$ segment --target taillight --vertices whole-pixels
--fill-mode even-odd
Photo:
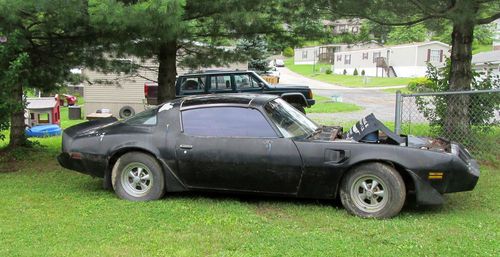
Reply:
[[[308,93],[308,97],[309,99],[313,99],[313,94],[311,89],[309,89]]]
[[[146,83],[144,85],[144,91],[145,97],[148,97],[148,87]]]

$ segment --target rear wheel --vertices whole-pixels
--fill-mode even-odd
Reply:
[[[156,159],[149,155],[139,152],[131,152],[125,154],[118,159],[113,168],[112,175],[112,182],[113,188],[118,196],[123,199],[134,201],[144,201],[160,199],[164,193],[164,178],[162,170]]]
[[[395,169],[388,165],[380,163],[368,163],[359,166],[348,172],[342,181],[340,192],[340,196],[342,203],[348,212],[357,216],[368,218],[389,218],[398,214],[404,205],[406,194],[406,188],[403,179]]]

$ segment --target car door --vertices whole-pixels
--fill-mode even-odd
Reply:
[[[302,162],[298,151],[292,140],[278,137],[276,133],[262,114],[256,109],[244,107],[207,107],[182,111],[182,119],[183,131],[177,140],[176,156],[178,161],[178,173],[185,184],[192,188],[230,190],[296,194],[302,171]]]
[[[237,92],[242,92],[259,93],[263,91],[263,87],[262,86],[259,82],[252,74],[248,73],[245,73],[241,74],[233,74],[234,84]]]
[[[231,84],[231,76],[229,75],[210,75],[209,78],[208,92],[211,93],[225,93],[232,92],[233,88]]]

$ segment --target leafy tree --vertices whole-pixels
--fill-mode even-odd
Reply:
[[[356,67],[353,72],[353,75],[356,76],[358,75],[358,71]]]
[[[362,0],[347,1],[343,0],[328,1],[331,11],[334,15],[348,17],[358,17],[370,20],[382,25],[395,26],[409,26],[429,21],[448,22],[452,25],[451,38],[451,61],[449,81],[449,89],[453,91],[462,90],[470,90],[473,77],[471,66],[472,46],[474,39],[474,30],[476,26],[489,23],[500,18],[500,1],[488,0],[408,0],[394,1],[386,0],[382,1]],[[445,119],[445,127],[451,134],[455,130],[463,130],[459,133],[468,133],[466,124],[470,114],[463,110],[463,106],[469,106],[469,97],[457,97],[454,102],[450,102],[447,106],[447,115]]]
[[[412,26],[396,27],[391,30],[388,35],[388,43],[400,44],[403,43],[421,42],[426,40],[428,37],[428,29],[422,24],[419,24]]]
[[[10,128],[10,136],[9,147],[17,147],[28,143],[24,135],[25,124],[23,91],[29,87],[37,88],[46,91],[52,90],[61,85],[70,74],[70,69],[80,64],[83,58],[83,48],[86,42],[85,37],[88,33],[86,25],[88,18],[86,1],[78,0],[30,0],[18,1],[0,0],[0,35],[6,39],[0,46],[0,89],[2,100],[0,106],[1,115],[0,127],[5,129],[8,125],[5,116],[9,118]]]
[[[419,110],[430,122],[431,128],[438,134],[453,140],[463,139],[467,141],[462,143],[468,144],[473,147],[478,143],[471,140],[480,137],[474,137],[470,133],[481,132],[486,132],[499,122],[495,117],[495,113],[500,103],[500,98],[498,94],[486,94],[474,94],[462,96],[456,95],[439,95],[431,97],[416,97],[416,102]],[[448,91],[450,88],[449,80],[451,68],[451,64],[448,58],[445,67],[439,68],[429,64],[426,78],[416,79],[409,83],[408,89],[418,92],[437,92]],[[467,96],[469,105],[462,106],[463,111],[472,114],[468,116],[465,124],[457,124],[467,127],[467,129],[449,130],[446,126],[449,105],[458,98],[462,98]],[[489,70],[488,71],[479,73],[473,71],[473,77],[471,89],[475,90],[496,89],[500,89],[500,77]],[[471,132],[463,135],[464,130]]]
[[[289,47],[286,47],[283,51],[283,55],[286,57],[293,57],[294,55],[294,50],[293,48],[288,46]]]
[[[278,7],[279,1],[268,1],[206,0],[198,1],[162,0],[124,1],[110,0],[91,0],[89,7],[92,26],[101,31],[101,35],[112,35],[108,49],[119,54],[129,54],[145,58],[154,58],[159,64],[157,81],[159,85],[158,100],[163,101],[175,98],[175,85],[177,65],[193,68],[215,65],[220,66],[248,57],[248,55],[238,55],[225,46],[239,38],[268,33],[280,33],[284,31],[278,16],[272,14]]]

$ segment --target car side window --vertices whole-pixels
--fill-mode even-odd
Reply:
[[[218,76],[211,76],[210,90],[211,92],[218,91],[228,91],[232,90],[231,85],[231,77],[228,75],[222,75]]]
[[[183,77],[181,80],[181,87],[180,85],[181,92],[203,92],[205,87],[205,77],[203,76],[200,76],[196,77]]]
[[[201,108],[182,111],[182,120],[184,133],[188,135],[197,136],[234,137],[261,138],[275,138],[278,136],[269,123],[259,111],[255,109],[242,107],[209,107],[205,108]]]
[[[238,89],[259,88],[260,88],[260,86],[257,80],[248,74],[236,74],[238,75],[234,75],[234,78],[237,90]]]

